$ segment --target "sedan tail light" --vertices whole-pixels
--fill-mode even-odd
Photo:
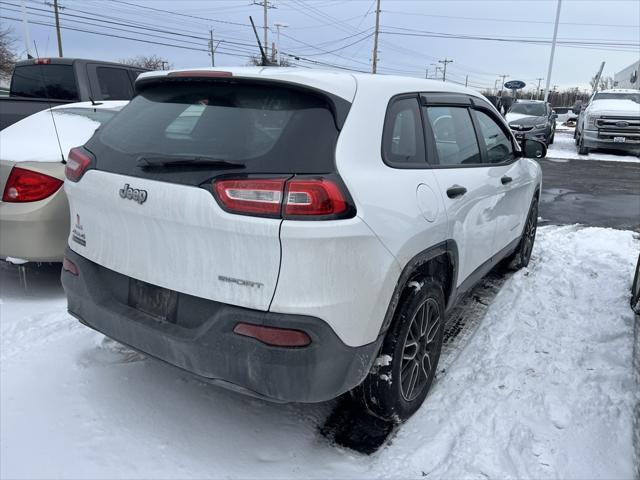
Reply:
[[[7,180],[1,201],[8,202],[30,202],[42,200],[52,195],[63,185],[63,181],[45,174],[17,167],[13,167]]]
[[[65,175],[67,179],[73,182],[78,182],[93,163],[93,158],[90,153],[80,146],[75,148],[71,149],[68,155],[65,171]]]
[[[213,190],[216,198],[223,209],[231,213],[254,216],[262,216],[276,218],[307,220],[318,220],[348,218],[355,216],[355,208],[345,188],[337,178],[294,176],[290,178],[230,178],[216,180],[213,184]]]

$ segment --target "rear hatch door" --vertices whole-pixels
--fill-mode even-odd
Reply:
[[[127,107],[84,146],[95,158],[93,167],[76,183],[67,181],[65,186],[70,203],[71,223],[70,247],[79,254],[107,268],[141,281],[191,295],[250,308],[268,310],[275,289],[280,265],[280,219],[230,213],[223,209],[214,196],[212,182],[219,178],[288,178],[295,173],[329,173],[333,168],[338,129],[331,100],[316,92],[255,80],[166,78],[145,86]]]

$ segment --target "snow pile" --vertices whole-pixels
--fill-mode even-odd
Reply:
[[[316,432],[334,405],[273,405],[210,386],[178,370],[131,352],[78,324],[64,312],[65,304],[58,286],[40,280],[30,272],[28,294],[20,287],[15,267],[0,270],[1,289],[0,440],[0,478],[235,478],[462,478],[632,478],[632,407],[638,399],[634,388],[631,363],[633,316],[629,308],[629,287],[640,244],[632,232],[569,226],[541,228],[530,267],[509,277],[487,310],[485,318],[444,374],[440,374],[423,408],[403,426],[387,446],[369,458],[333,447]]]
[[[570,133],[561,132],[557,130],[555,136],[554,143],[549,145],[546,158],[551,159],[595,160],[617,162],[627,162],[640,163],[639,157],[621,153],[620,154],[604,153],[600,151],[593,151],[586,155],[579,155],[573,137],[573,128]]]

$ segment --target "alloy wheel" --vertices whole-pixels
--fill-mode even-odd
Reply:
[[[437,348],[437,335],[442,316],[437,301],[432,298],[427,298],[423,304],[418,308],[412,319],[404,341],[403,352],[400,376],[401,391],[403,398],[407,401],[411,401],[418,397],[427,383],[435,365]]]

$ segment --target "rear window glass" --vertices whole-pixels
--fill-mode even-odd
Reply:
[[[47,65],[25,65],[16,67],[12,76],[11,90],[11,96],[35,98],[44,98],[65,100],[69,100],[73,101],[78,100],[78,94],[76,80],[72,65],[60,65],[51,64]]]
[[[118,121],[109,123],[99,135],[99,142],[111,151],[107,158],[98,158],[99,169],[146,176],[135,168],[137,159],[143,155],[161,156],[204,157],[242,163],[248,171],[280,173],[325,173],[333,170],[334,153],[338,132],[330,106],[322,95],[275,85],[191,81],[178,83],[169,82],[145,89],[119,113]]]
[[[119,68],[107,67],[97,67],[96,72],[100,89],[101,99],[106,100],[127,100],[133,97],[133,89],[129,75],[127,70]]]

